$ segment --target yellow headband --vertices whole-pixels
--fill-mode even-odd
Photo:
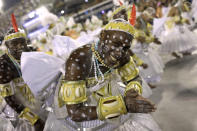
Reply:
[[[128,22],[122,19],[117,19],[115,20],[114,20],[108,23],[103,29],[106,30],[115,30],[125,32],[133,36],[134,38],[135,36],[135,32],[136,34],[135,28]],[[118,21],[119,20],[121,21]]]
[[[17,38],[23,37],[26,38],[26,37],[25,33],[17,32],[15,33],[10,34],[6,36],[5,36],[4,40],[6,41],[11,40]]]

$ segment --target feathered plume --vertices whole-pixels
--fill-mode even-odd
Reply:
[[[129,20],[130,24],[134,26],[136,21],[136,8],[134,3],[133,5],[131,15]]]
[[[18,32],[18,27],[16,21],[15,15],[12,13],[11,17],[12,19],[12,24],[15,31],[16,32]]]
[[[120,7],[121,6],[124,4],[119,0]]]

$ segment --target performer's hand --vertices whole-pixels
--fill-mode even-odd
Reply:
[[[125,99],[125,103],[128,111],[130,113],[145,113],[154,112],[156,109],[154,104],[147,99],[146,99],[141,96],[133,89],[132,89],[128,91],[127,91]]]
[[[145,63],[144,63],[140,66],[144,68],[142,69],[147,69],[148,67],[149,66]]]

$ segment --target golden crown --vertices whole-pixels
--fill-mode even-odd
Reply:
[[[24,37],[25,39],[26,35],[26,34],[22,32],[17,32],[15,33],[10,34],[6,36],[5,36],[4,40],[6,41],[11,40],[17,38]]]
[[[108,23],[104,28],[104,30],[115,30],[125,32],[133,36],[134,38],[135,36],[135,32],[136,34],[135,28],[128,22],[122,19],[115,19],[117,20],[113,20]]]

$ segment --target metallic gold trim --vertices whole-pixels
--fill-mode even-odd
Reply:
[[[25,38],[26,37],[25,33],[17,32],[15,33],[13,33],[4,37],[6,38],[4,40],[6,41],[17,38],[24,37]]]
[[[130,23],[126,22],[124,22],[112,21],[108,23],[104,28],[104,30],[117,30],[122,31],[128,33],[134,37],[135,37],[135,33],[136,33],[135,29]]]
[[[0,84],[0,96],[5,97],[10,96],[14,94],[14,90],[15,89],[11,88],[10,83],[6,83],[8,84]]]
[[[112,94],[111,87],[112,89],[111,84],[112,83],[108,83],[108,84],[104,86],[97,91],[93,92],[92,95],[95,99],[96,100],[98,101],[101,97],[105,97],[112,96]]]
[[[17,78],[12,81],[15,83],[16,88],[18,88],[21,93],[29,102],[34,103],[35,103],[35,98],[31,90],[28,85],[24,83],[24,81],[22,77],[18,78]]]
[[[86,82],[87,86],[87,87],[91,87],[96,85],[98,82],[95,78],[96,77],[90,77],[86,79],[87,84]],[[104,73],[104,78],[105,80],[109,80],[111,77],[111,73],[106,73],[105,75]],[[98,76],[98,80],[101,80],[103,78],[99,77]]]
[[[121,95],[117,95],[119,96],[113,96],[102,98],[99,99],[99,102],[97,108],[97,114],[99,119],[102,120],[108,119],[122,115],[122,114],[126,114],[127,112],[127,110],[123,99]]]
[[[118,69],[117,71],[119,75],[120,75],[122,80],[124,81],[122,82],[126,82],[129,81],[133,79],[137,76],[138,76],[139,72],[139,71],[135,66],[135,64],[132,57],[130,57],[130,61],[126,64]]]
[[[142,95],[142,91],[143,91],[141,84],[137,81],[132,81],[128,83],[126,87],[124,95],[125,94],[126,96],[126,92],[131,89],[133,89],[138,92],[138,94]]]
[[[86,90],[86,81],[82,80],[84,81],[62,81],[62,84],[60,88],[59,94],[59,98],[66,104],[77,104],[87,101]]]
[[[25,108],[21,113],[19,116],[21,118],[27,120],[33,125],[36,123],[39,118],[37,115],[32,112],[31,111],[29,108]]]

